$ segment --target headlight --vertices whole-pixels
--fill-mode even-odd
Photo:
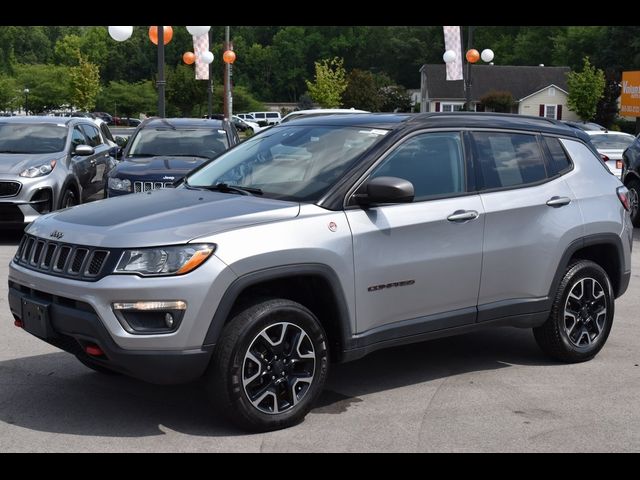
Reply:
[[[47,175],[52,172],[56,165],[56,160],[51,160],[50,162],[37,166],[30,167],[25,170],[19,174],[22,177],[33,178]]]
[[[119,179],[121,178],[110,177],[108,180],[108,188],[113,190],[126,191],[132,191],[131,186],[131,181],[128,179]]]
[[[215,251],[215,245],[209,244],[202,244],[198,245],[189,245],[130,250],[124,251],[115,270],[116,273],[136,273],[145,276],[183,274],[190,272],[203,263]]]

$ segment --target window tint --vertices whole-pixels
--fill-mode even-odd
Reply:
[[[461,139],[459,133],[448,132],[423,134],[412,138],[401,145],[393,152],[387,158],[372,174],[370,178],[387,176],[403,178],[409,181],[413,184],[415,192],[415,201],[434,196],[465,192],[465,184],[464,161]]]
[[[268,113],[266,114],[267,118],[278,118],[279,116],[279,114],[277,113]]]
[[[85,145],[86,143],[85,137],[84,135],[80,130],[78,126],[77,126],[73,128],[71,144],[72,142],[71,149],[72,153],[78,145]]]
[[[85,134],[88,140],[88,144],[93,147],[99,146],[102,142],[99,131],[98,131],[97,127],[92,126],[84,124],[82,124],[81,127]]]
[[[110,141],[115,143],[115,141],[108,127],[105,123],[100,124],[100,129],[102,134],[105,139],[110,140]]]
[[[562,147],[558,138],[547,137],[543,137],[550,153],[550,176],[552,176],[565,171],[569,169],[571,165],[570,161],[566,153]]]
[[[485,189],[516,186],[537,182],[546,179],[546,174],[544,162],[539,146],[534,135],[491,132],[479,132],[473,134],[477,150],[477,154]]]

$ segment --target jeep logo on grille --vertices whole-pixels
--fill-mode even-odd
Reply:
[[[60,239],[65,235],[61,232],[56,230],[50,234],[50,237],[58,239]]]

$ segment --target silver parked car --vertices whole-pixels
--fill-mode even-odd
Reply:
[[[93,119],[78,117],[34,117],[0,118],[0,225],[29,223],[45,213],[103,197],[106,176],[116,163],[109,153],[110,148]]]
[[[51,214],[30,224],[9,269],[9,304],[18,327],[77,356],[82,363],[98,371],[115,371],[157,383],[182,383],[204,375],[215,405],[243,428],[262,431],[286,427],[303,420],[322,390],[332,361],[352,361],[378,349],[497,326],[532,328],[542,350],[561,362],[581,362],[593,358],[605,344],[614,320],[614,300],[626,291],[631,275],[632,228],[626,188],[602,164],[583,132],[550,120],[516,115],[431,113],[427,114],[356,114],[306,118],[274,127],[238,145],[187,175],[181,187],[120,197]]]

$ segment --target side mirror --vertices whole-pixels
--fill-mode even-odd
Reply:
[[[128,142],[128,138],[127,137],[117,136],[115,138],[115,142],[119,147],[124,148]]]
[[[354,199],[359,205],[366,206],[377,204],[394,203],[411,203],[415,195],[413,184],[407,180],[396,177],[379,177],[369,180],[365,185],[366,193],[355,194]]]
[[[88,145],[77,145],[75,149],[74,154],[80,156],[89,156],[94,154],[95,152],[94,148]]]
[[[110,156],[117,160],[122,154],[122,148],[118,146],[113,146],[115,147],[110,148],[108,153],[109,153]]]

